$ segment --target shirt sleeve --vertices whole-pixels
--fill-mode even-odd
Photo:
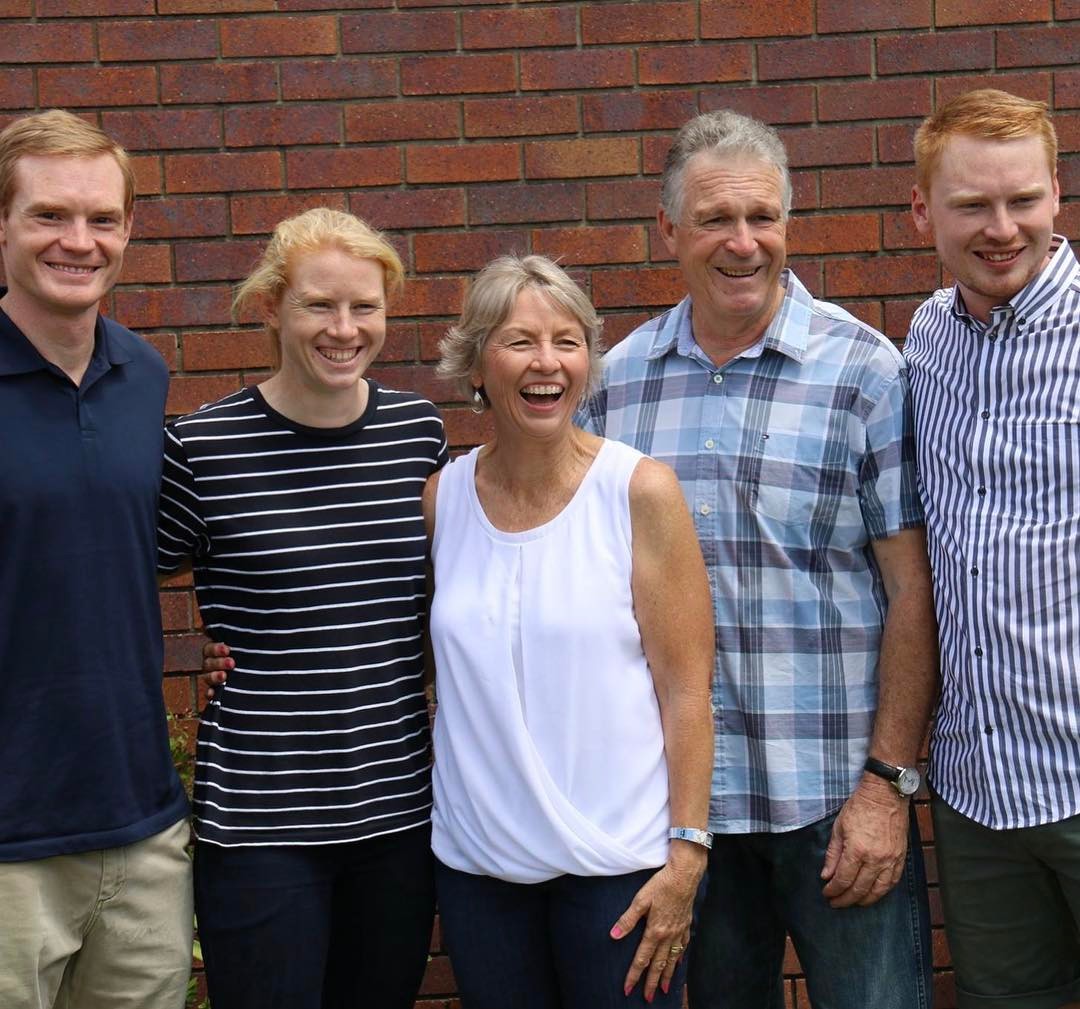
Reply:
[[[884,539],[908,528],[919,527],[925,524],[918,490],[912,406],[907,371],[902,368],[888,384],[867,418],[865,425],[865,451],[860,469],[859,497],[864,523],[871,539]]]
[[[164,575],[176,571],[187,557],[204,555],[209,550],[209,539],[194,481],[194,476],[187,458],[185,449],[173,424],[165,427],[163,472],[158,515],[158,571]]]

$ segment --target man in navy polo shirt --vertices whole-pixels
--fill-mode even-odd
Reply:
[[[127,154],[99,129],[67,113],[56,110],[19,119],[0,133],[0,249],[8,287],[0,287],[0,552],[4,565],[0,588],[0,891],[0,1006],[27,1009],[57,1005],[89,1009],[181,1009],[190,965],[192,916],[185,797],[170,759],[161,686],[162,640],[154,570],[156,506],[160,480],[167,369],[155,351],[129,331],[98,314],[98,304],[117,280],[132,224],[134,180]]]

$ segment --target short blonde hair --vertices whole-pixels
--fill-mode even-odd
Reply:
[[[509,316],[519,294],[528,288],[537,291],[555,306],[573,316],[583,329],[589,354],[588,393],[594,391],[599,380],[600,368],[602,321],[585,293],[562,268],[548,258],[538,255],[517,256],[507,255],[493,260],[478,273],[469,288],[459,322],[451,327],[439,345],[441,359],[436,369],[439,376],[453,381],[466,398],[474,392],[470,379],[478,368],[488,338]]]
[[[69,112],[58,109],[51,110],[19,118],[8,125],[0,134],[0,216],[6,216],[14,193],[16,163],[25,156],[90,157],[105,155],[112,156],[120,169],[124,180],[124,217],[130,217],[135,199],[135,178],[129,155],[121,146],[95,125]]]
[[[952,136],[961,135],[984,139],[1019,139],[1035,135],[1041,140],[1051,175],[1055,175],[1057,155],[1057,137],[1045,102],[1025,99],[997,89],[978,89],[963,94],[953,99],[925,119],[915,134],[914,144],[917,185],[926,193],[930,191],[931,178],[939,163],[946,144]]]
[[[388,296],[397,293],[403,284],[404,270],[399,256],[383,235],[352,214],[324,207],[316,207],[282,221],[277,225],[259,262],[251,273],[237,288],[233,301],[234,312],[251,308],[276,306],[289,282],[289,270],[298,257],[327,248],[336,248],[358,259],[371,259],[380,263],[384,271],[384,287]],[[268,322],[267,327],[276,338],[276,330]]]

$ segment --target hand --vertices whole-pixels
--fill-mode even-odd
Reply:
[[[832,907],[869,906],[885,896],[899,880],[904,870],[909,828],[909,800],[900,796],[891,784],[879,778],[864,775],[855,791],[842,808],[835,821],[820,877],[827,882],[822,892]]]
[[[229,646],[222,642],[207,641],[203,647],[202,679],[206,689],[208,699],[213,699],[215,694],[214,687],[225,684],[227,677],[227,672],[235,667],[235,662],[230,656]]]
[[[704,872],[707,854],[704,848],[682,841],[673,841],[669,861],[648,880],[610,931],[611,938],[618,940],[631,933],[644,916],[646,923],[644,932],[624,982],[624,994],[628,995],[644,974],[644,995],[647,1002],[652,1002],[658,984],[666,994],[679,961],[689,942],[693,906],[699,883]],[[685,848],[696,848],[701,852],[687,852]]]

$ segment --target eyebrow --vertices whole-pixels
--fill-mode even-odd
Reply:
[[[27,205],[24,209],[24,213],[32,214],[44,212],[50,212],[69,213],[71,208],[61,203],[41,201]],[[124,217],[125,213],[122,207],[114,205],[99,207],[89,212],[87,216],[91,217],[108,216]]]

